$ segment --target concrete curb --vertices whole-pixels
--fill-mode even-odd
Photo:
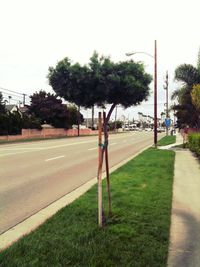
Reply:
[[[48,206],[44,208],[39,211],[15,226],[11,228],[7,231],[0,235],[0,251],[4,250],[5,249],[11,245],[19,239],[25,235],[29,234],[30,232],[34,230],[42,224],[61,209],[68,205],[78,198],[86,192],[94,185],[97,183],[97,177],[95,177],[79,187],[54,202]],[[141,150],[132,156],[122,161],[118,164],[110,168],[110,173],[114,172],[114,171],[128,162],[137,156],[145,150],[153,146],[151,145],[150,145]],[[104,172],[102,178],[103,176],[103,180],[106,176],[106,173]]]

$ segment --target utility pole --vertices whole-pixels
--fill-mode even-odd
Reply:
[[[166,76],[164,88],[166,91],[166,119],[169,119],[168,103],[168,70],[166,73]],[[169,133],[169,127],[170,126],[166,125],[166,133],[167,137]]]
[[[155,39],[154,58],[154,145],[157,149],[157,42]]]
[[[25,107],[25,100],[26,94],[23,93],[23,104]]]
[[[8,97],[9,99],[9,104],[10,106],[10,101],[12,97],[12,96],[9,95]]]

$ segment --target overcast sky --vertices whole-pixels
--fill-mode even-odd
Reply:
[[[88,62],[94,50],[103,55],[110,56],[115,61],[122,61],[127,59],[124,53],[134,51],[142,51],[152,54],[154,53],[154,40],[157,40],[158,52],[158,115],[164,109],[165,93],[163,89],[164,77],[167,70],[169,71],[169,89],[170,93],[179,86],[173,82],[175,68],[182,63],[188,63],[196,65],[198,52],[200,45],[200,36],[199,32],[200,20],[200,0],[194,0],[136,0],[12,0],[0,0],[0,87],[27,94],[31,94],[42,89],[52,92],[47,80],[48,66],[55,66],[57,62],[67,56],[74,62],[78,62],[84,64]],[[126,110],[119,109],[118,116],[125,115],[137,119],[137,113],[142,112],[148,115],[153,115],[153,93],[149,101],[140,106]],[[153,59],[143,54],[138,54],[131,58],[137,61],[143,61],[146,66],[146,71],[152,74],[154,65]],[[151,86],[153,92],[153,81]]]

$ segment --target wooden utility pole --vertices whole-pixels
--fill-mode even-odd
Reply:
[[[23,106],[25,106],[26,96],[27,95],[23,93]]]
[[[154,146],[157,147],[157,42],[155,39],[154,56]]]

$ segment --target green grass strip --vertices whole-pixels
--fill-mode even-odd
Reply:
[[[82,267],[97,266],[101,267],[104,266],[159,267],[166,266],[169,237],[170,220],[172,193],[172,185],[174,166],[174,151],[166,151],[150,148],[120,168],[111,175],[111,188],[113,211],[113,217],[107,220],[103,229],[98,229],[97,224],[97,187],[95,186],[80,198],[60,211],[39,228],[17,242],[12,246],[0,254],[0,267],[47,266],[78,266]],[[107,215],[107,198],[105,184],[105,179],[103,183],[104,189],[104,206],[105,212]]]
[[[176,141],[176,136],[166,136],[164,137],[158,141],[158,146],[164,146],[175,143]]]

